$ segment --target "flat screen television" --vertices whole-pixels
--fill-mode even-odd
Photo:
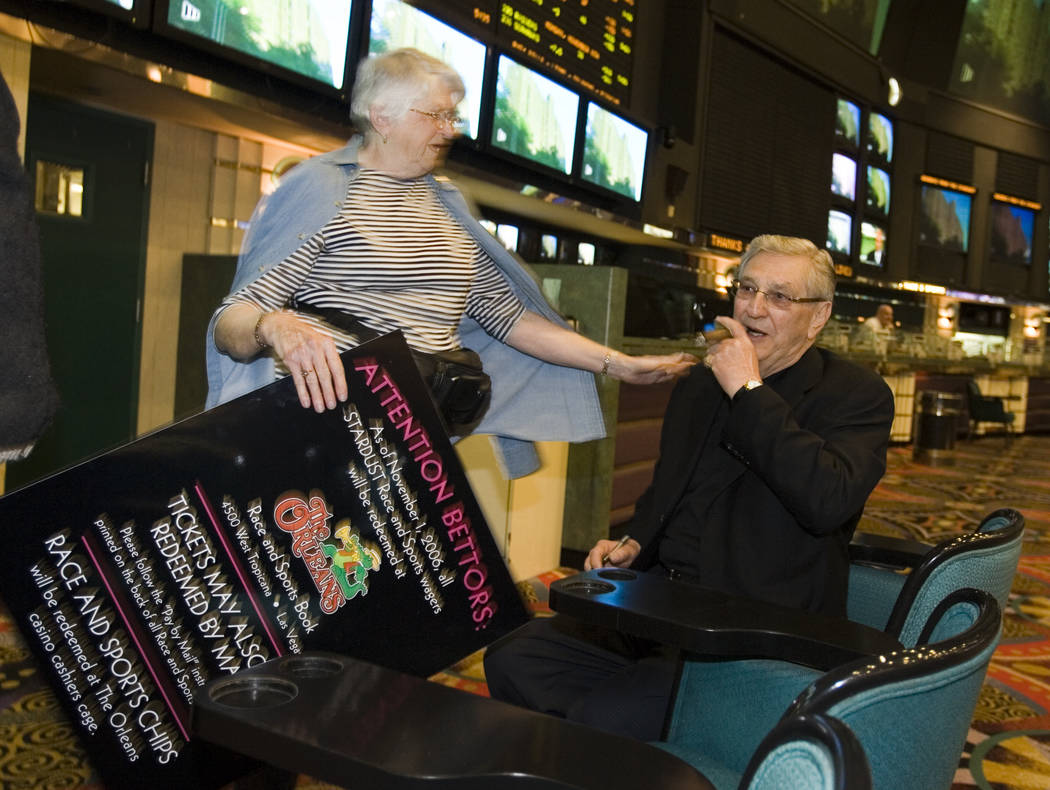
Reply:
[[[875,223],[863,221],[861,227],[859,258],[861,262],[882,267],[886,260],[886,246],[887,236],[885,227]]]
[[[576,93],[531,69],[525,67],[505,55],[500,55],[497,70],[496,94],[490,143],[494,147],[568,175],[572,172],[576,130],[580,100]]]
[[[860,107],[852,102],[838,98],[835,133],[837,142],[855,147],[860,145]]]
[[[843,154],[833,153],[831,190],[834,194],[852,201],[856,199],[856,185],[857,165],[854,159]]]
[[[593,102],[589,102],[587,109],[583,156],[580,176],[582,180],[621,194],[635,201],[641,200],[648,146],[648,131]]]
[[[230,0],[157,0],[153,25],[156,32],[297,82],[341,92],[344,87],[351,13],[354,0],[257,0],[247,3]]]
[[[869,116],[867,143],[867,150],[870,158],[878,159],[888,163],[892,161],[893,153],[893,127],[892,122],[888,117],[872,111]]]
[[[373,0],[369,28],[369,55],[404,47],[412,47],[440,59],[454,68],[464,82],[465,95],[458,110],[465,121],[464,135],[476,139],[480,121],[483,81],[487,49],[485,45],[427,13],[399,0]]]
[[[966,332],[1007,336],[1009,332],[1010,312],[1009,307],[960,301],[958,312],[958,331]]]
[[[124,21],[137,27],[148,27],[150,22],[150,16],[153,4],[152,0],[58,0],[52,4],[58,5],[62,4],[74,6],[100,12],[107,15]]]
[[[540,241],[538,256],[541,261],[553,261],[557,260],[558,244],[558,239],[555,235],[549,234],[542,234]]]
[[[496,235],[506,249],[514,252],[518,251],[519,230],[518,226],[507,224],[497,224]]]
[[[870,211],[885,216],[889,215],[891,183],[889,174],[881,168],[867,166],[867,175],[866,208]]]
[[[998,261],[1028,265],[1032,263],[1033,236],[1035,220],[1035,213],[1032,209],[993,199],[990,204],[991,223],[990,234],[990,257]]]
[[[842,211],[830,210],[828,218],[828,230],[826,246],[829,251],[849,256],[851,251],[852,231],[852,216]]]
[[[921,194],[919,242],[926,245],[964,252],[968,251],[972,195],[963,192],[923,183]]]
[[[589,242],[579,242],[577,246],[577,263],[582,265],[594,266],[596,257],[596,248],[594,244]]]

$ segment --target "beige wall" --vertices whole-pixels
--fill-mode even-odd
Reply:
[[[28,98],[29,80],[30,44],[23,41],[0,35],[0,71],[12,94],[21,120],[21,127],[18,150],[24,155],[25,145],[25,122]]]
[[[182,259],[183,253],[237,254],[243,238],[245,225],[263,189],[269,186],[272,163],[298,151],[160,120],[155,122],[155,134],[143,310],[138,431],[141,435],[173,420],[175,390]]]

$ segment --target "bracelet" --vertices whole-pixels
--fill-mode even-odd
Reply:
[[[610,350],[605,354],[600,372],[601,377],[607,376],[611,359],[614,352]]]
[[[263,311],[260,315],[255,324],[253,332],[253,336],[256,343],[259,347],[261,351],[271,347],[261,336],[260,329],[263,320],[271,313]]]

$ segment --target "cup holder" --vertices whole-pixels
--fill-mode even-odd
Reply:
[[[285,704],[298,696],[298,687],[293,683],[279,678],[263,676],[252,676],[240,678],[235,676],[225,681],[214,684],[209,691],[209,696],[213,702],[232,708],[249,709],[257,709]]]
[[[570,593],[586,595],[594,595],[610,593],[615,591],[615,586],[609,583],[592,579],[582,580],[569,582],[560,586],[564,591]]]
[[[597,575],[602,578],[612,581],[631,581],[637,578],[636,572],[625,569],[606,569],[598,571]]]
[[[338,659],[320,656],[302,655],[300,656],[292,656],[281,662],[280,667],[282,671],[294,677],[301,678],[321,678],[330,677],[344,670],[344,664]]]

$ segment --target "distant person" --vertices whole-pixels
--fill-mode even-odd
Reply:
[[[767,235],[754,238],[743,255],[734,287],[733,316],[716,318],[733,336],[714,345],[703,362],[676,385],[666,411],[652,484],[638,501],[625,544],[599,539],[585,560],[585,570],[606,565],[632,568],[737,595],[833,616],[845,616],[849,565],[848,545],[869,495],[883,475],[894,408],[892,393],[880,376],[813,343],[830,315],[836,277],[830,255],[805,239]],[[676,662],[657,644],[560,616],[533,620],[491,647],[485,657],[486,678],[494,698],[645,740],[659,738],[675,676]]]
[[[42,276],[38,233],[28,180],[18,150],[20,123],[15,102],[5,81],[0,74],[0,264],[4,285],[0,290],[0,413],[0,463],[19,460],[29,455],[39,437],[50,423],[57,405],[57,396],[51,376],[45,336]]]
[[[888,304],[881,304],[877,309],[876,314],[868,319],[858,328],[857,341],[860,346],[872,346],[878,353],[885,354],[892,340],[895,329],[893,307]]]
[[[232,291],[213,316],[208,335],[209,407],[274,381],[275,376],[291,375],[302,406],[320,411],[335,408],[348,398],[347,380],[338,354],[377,334],[400,329],[412,350],[435,356],[473,348],[491,381],[491,402],[473,431],[502,436],[504,470],[514,477],[535,470],[538,460],[525,440],[585,441],[605,435],[593,373],[641,384],[668,381],[686,372],[697,359],[689,354],[630,356],[574,333],[547,303],[531,273],[475,220],[461,194],[447,179],[432,176],[461,130],[456,108],[465,93],[461,78],[449,65],[413,49],[401,49],[366,59],[359,67],[350,109],[359,134],[346,147],[309,160],[292,170],[275,193],[257,207],[244,242]]]

